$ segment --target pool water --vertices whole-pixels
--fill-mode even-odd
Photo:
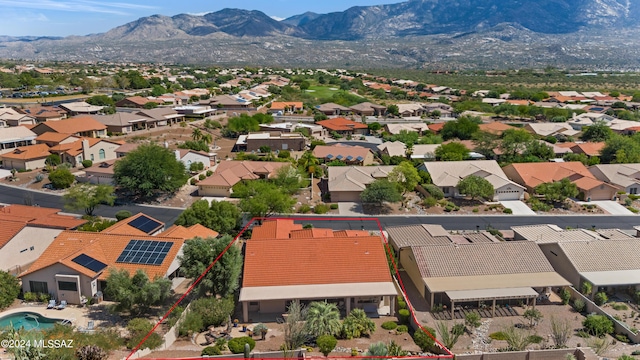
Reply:
[[[0,329],[13,326],[14,329],[24,328],[25,330],[40,329],[48,329],[53,327],[57,323],[68,323],[68,321],[64,321],[60,319],[51,319],[36,313],[30,312],[20,312],[12,314],[6,316],[0,317]]]

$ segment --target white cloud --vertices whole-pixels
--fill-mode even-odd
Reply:
[[[203,16],[211,12],[209,11],[205,11],[207,12],[202,12],[194,13],[190,12],[186,13],[189,15],[198,16]]]
[[[51,10],[73,12],[88,12],[121,15],[130,15],[124,10],[139,9],[153,9],[154,7],[142,5],[115,2],[115,3],[84,0],[68,0],[64,1],[42,0],[32,0],[28,1],[20,0],[0,0],[0,6],[5,6],[15,8],[22,8],[44,10]]]

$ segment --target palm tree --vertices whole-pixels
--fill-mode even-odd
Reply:
[[[211,144],[211,143],[213,139],[211,134],[209,133],[203,133],[200,137],[200,141],[202,141],[205,145],[209,146],[207,145]]]
[[[306,324],[308,331],[315,336],[326,335],[336,335],[340,333],[341,329],[340,314],[336,304],[325,302],[314,302],[310,304],[307,315]]]
[[[316,166],[319,164],[319,160],[314,156],[312,152],[308,151],[302,155],[298,161],[298,165],[303,167],[307,173],[315,173]]]
[[[202,139],[203,134],[201,130],[198,128],[194,128],[192,133],[192,137],[194,141],[198,141],[198,140]]]

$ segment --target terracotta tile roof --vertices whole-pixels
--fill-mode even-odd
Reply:
[[[582,177],[573,181],[572,181],[578,188],[579,189],[590,190],[605,184],[601,181],[594,178],[584,177]]]
[[[53,121],[46,121],[35,126],[39,127],[50,128],[53,132],[69,134],[73,134],[97,130],[105,130],[107,127],[90,116],[80,116],[63,120]]]
[[[490,123],[484,124],[480,124],[479,127],[480,130],[486,132],[499,135],[503,133],[505,131],[511,129],[515,129],[514,127],[500,122],[492,122]]]
[[[313,151],[313,155],[317,158],[328,158],[331,154],[331,160],[337,159],[340,155],[345,161],[350,155],[355,161],[359,156],[364,160],[371,151],[367,148],[359,146],[350,146],[342,144],[338,144],[336,145],[319,145],[315,147]]]
[[[86,220],[76,218],[72,216],[63,215],[59,215],[60,209],[19,205],[8,205],[10,206],[0,207],[0,220],[15,221],[24,222],[36,226],[63,229],[73,229],[87,222]]]
[[[285,239],[289,238],[291,232],[297,230],[301,230],[303,226],[299,224],[295,224],[293,220],[285,219],[279,219],[277,220],[265,220],[262,225],[254,227],[252,231],[252,235],[251,239]]]
[[[576,145],[578,145],[574,142],[566,142],[562,143],[563,142],[554,144],[556,147],[567,148],[571,148]]]
[[[114,175],[114,169],[113,165],[118,161],[118,159],[115,159],[111,160],[105,161],[98,163],[94,163],[91,167],[84,169],[85,173],[89,173],[110,174]]]
[[[513,168],[523,180],[523,185],[528,187],[533,188],[540,184],[558,181],[571,177],[575,179],[584,177],[597,180],[581,162],[566,162],[562,163],[546,162],[541,163],[527,163],[511,164],[504,168],[506,173],[508,168]]]
[[[52,142],[59,143],[68,138],[73,136],[75,135],[69,134],[60,133],[52,132],[46,132],[38,136],[34,139],[38,142]]]
[[[343,118],[334,118],[332,119],[318,121],[316,124],[320,125],[330,130],[335,131],[346,131],[358,129],[367,129],[368,127],[366,124],[360,123]]]
[[[246,242],[245,260],[243,276],[243,287],[306,285],[357,283],[378,282],[390,282],[391,278],[381,237],[373,236],[353,238],[344,237],[318,238],[265,239],[260,241],[250,240]]]
[[[118,153],[123,153],[125,154],[130,152],[136,149],[140,146],[140,144],[134,143],[124,143],[119,147],[115,149],[115,152]]]
[[[116,223],[108,228],[103,230],[101,233],[109,234],[132,235],[136,236],[140,235],[144,236],[148,234],[128,224],[132,221],[140,217],[144,216],[148,218],[157,222],[164,227],[164,223],[149,216],[143,213],[139,213]]]
[[[46,144],[36,144],[17,148],[10,152],[2,154],[0,157],[8,159],[25,160],[37,159],[41,158],[45,158],[50,155],[49,148]]]
[[[58,118],[66,115],[66,111],[57,107],[51,106],[38,106],[17,110],[20,112],[38,118]]]
[[[134,103],[138,105],[143,106],[147,103],[149,102],[153,102],[158,103],[163,105],[164,101],[156,99],[149,99],[144,97],[138,96],[134,96],[132,97],[128,97],[124,99]]]
[[[199,182],[198,185],[207,185],[231,187],[242,180],[253,180],[258,179],[262,176],[256,174],[266,175],[269,177],[273,176],[278,169],[290,165],[290,163],[284,162],[243,161],[222,161],[217,167],[213,175]]]
[[[26,222],[18,221],[12,221],[8,220],[0,219],[0,249],[3,247],[14,237],[27,225]]]
[[[587,142],[583,143],[577,144],[570,149],[575,153],[581,153],[585,154],[589,156],[599,156],[601,151],[606,145],[604,142]]]
[[[300,109],[303,108],[303,102],[272,102],[270,110],[285,110],[285,108],[290,108],[292,107]]]
[[[434,132],[435,133],[439,133],[443,128],[445,124],[446,123],[436,123],[432,124],[429,124],[428,126],[430,131]]]
[[[202,238],[217,237],[219,233],[200,224],[196,224],[189,227],[185,227],[178,225],[174,225],[159,235],[166,237],[171,237],[182,238],[186,240],[198,237]]]
[[[108,277],[110,268],[126,269],[131,275],[139,269],[145,271],[150,278],[164,277],[171,264],[177,255],[184,242],[184,239],[165,237],[143,236],[71,231],[63,231],[31,266],[28,270],[19,276],[23,276],[46,268],[55,264],[61,264],[77,272],[92,278],[99,274],[98,279],[104,280]],[[134,264],[116,263],[117,259],[131,240],[167,241],[174,243],[160,266]],[[77,264],[71,260],[82,254],[84,254],[107,265],[105,269],[98,273]]]

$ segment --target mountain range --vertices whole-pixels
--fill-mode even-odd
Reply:
[[[402,54],[402,58],[388,58],[393,62],[421,62],[422,58],[413,56],[418,49],[406,49],[417,44],[433,44],[433,49],[463,42],[468,44],[471,35],[483,40],[489,34],[501,41],[515,41],[525,39],[530,43],[540,39],[557,43],[562,48],[566,39],[591,33],[606,41],[623,33],[634,39],[640,22],[640,0],[410,0],[395,4],[353,7],[341,12],[318,14],[309,12],[278,21],[259,11],[232,9],[225,9],[200,16],[187,14],[173,16],[153,15],[119,26],[104,33],[63,38],[22,38],[0,37],[0,57],[9,58],[70,60],[113,60],[125,58],[134,61],[175,61],[195,62],[221,60],[219,56],[198,54],[186,61],[187,55],[180,52],[194,52],[214,46],[261,48],[259,52],[246,54],[242,60],[259,62],[269,60],[269,53],[294,51],[286,63],[309,63],[308,57],[295,49],[303,48],[336,49],[338,64],[340,60],[339,53],[353,51],[372,41],[393,46],[385,51],[392,55]],[[141,49],[153,48],[146,54],[139,54]],[[218,51],[220,56],[227,48]],[[131,49],[131,44],[140,49]],[[238,59],[227,59],[232,63]]]

